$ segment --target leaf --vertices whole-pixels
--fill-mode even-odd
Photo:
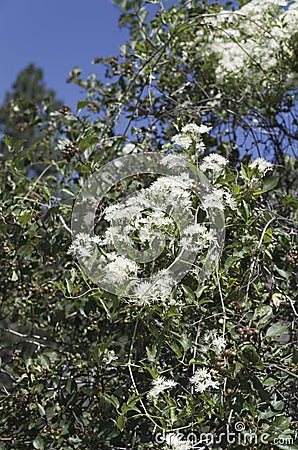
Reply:
[[[181,358],[183,356],[178,346],[175,342],[169,342],[168,344],[173,351],[177,356],[179,358]]]
[[[183,290],[186,297],[187,298],[189,298],[193,303],[195,300],[195,295],[193,291],[189,286],[182,284],[181,286]]]
[[[271,326],[270,327],[267,331],[265,336],[268,338],[274,337],[280,335],[288,330],[288,328],[287,324],[280,322],[278,323],[276,323]]]
[[[126,423],[126,418],[124,414],[121,414],[118,418],[116,424],[120,431],[123,431],[125,423]]]
[[[157,350],[157,346],[156,344],[151,347],[153,348],[148,347],[148,346],[146,347],[147,359],[152,362],[154,362],[156,360]]]
[[[272,228],[268,228],[265,233],[264,235],[263,242],[266,243],[270,243],[272,240]]]
[[[268,305],[260,305],[255,311],[253,318],[255,320],[259,319],[258,322],[258,327],[262,327],[263,328],[268,322],[272,316],[273,315],[273,311],[271,307]]]
[[[267,191],[271,190],[276,187],[279,181],[279,176],[272,176],[264,181],[263,186],[262,188],[263,192],[267,192]]]
[[[245,344],[242,348],[242,355],[245,362],[249,362],[256,363],[260,360],[260,358],[253,345],[248,344]]]
[[[289,271],[285,271],[281,269],[280,269],[276,266],[275,265],[275,270],[278,272],[280,276],[286,279],[287,279],[291,276],[291,272]]]
[[[263,184],[261,189],[254,192],[253,195],[259,195],[275,188],[277,185],[279,181],[279,177],[278,176],[274,176],[265,180]]]
[[[118,399],[114,395],[102,394],[100,395],[118,411],[120,405]]]
[[[184,332],[181,336],[181,339],[179,341],[185,352],[190,349],[192,345],[192,341],[190,337],[185,333]]]
[[[67,279],[66,280],[67,290],[70,296],[72,295],[74,285],[73,284],[71,280]]]
[[[7,147],[9,152],[13,151],[12,150],[12,137],[8,135],[4,135],[2,139],[5,144]]]
[[[18,220],[21,224],[21,225],[25,226],[30,220],[32,216],[33,215],[29,212],[24,211],[18,216]]]
[[[44,447],[44,442],[41,436],[39,435],[38,435],[33,442],[33,446],[35,449],[42,450],[46,447]]]
[[[83,108],[89,104],[89,101],[87,100],[80,100],[82,101],[78,101],[77,106],[77,111],[80,112]]]
[[[37,406],[41,416],[45,416],[46,415],[44,407],[40,404],[38,402]]]
[[[11,278],[11,281],[17,281],[18,280],[18,276],[16,272],[17,271],[13,271]]]
[[[242,259],[247,253],[248,255],[248,249],[242,249],[241,251],[237,251],[233,253],[234,254],[230,256],[226,259],[225,264],[225,270],[226,270],[230,267],[236,262]]]
[[[281,431],[287,430],[290,426],[290,420],[288,417],[282,416],[277,416],[274,420],[270,427],[271,429],[276,430],[274,429],[283,430]]]

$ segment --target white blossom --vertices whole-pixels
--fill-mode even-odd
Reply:
[[[93,239],[89,234],[85,233],[78,233],[69,248],[67,253],[80,258],[87,258],[91,257],[94,250],[93,243],[94,236]]]
[[[200,166],[200,170],[204,172],[208,170],[214,171],[218,171],[228,164],[228,160],[222,156],[218,154],[210,154],[204,158]]]
[[[157,379],[152,382],[153,387],[151,389],[148,394],[148,396],[152,398],[152,397],[157,398],[161,392],[163,392],[176,386],[177,384],[176,382],[172,380],[168,380],[164,377],[160,375]]]
[[[193,123],[192,123],[184,126],[181,131],[183,132],[181,133],[187,133],[193,135],[200,135],[205,133],[209,133],[209,132],[212,128],[213,127],[209,127],[203,124],[202,123],[199,127],[197,124]]]
[[[194,44],[204,41],[204,45],[200,47],[201,57],[208,56],[213,53],[217,60],[216,76],[218,81],[225,82],[227,77],[232,76],[242,77],[254,84],[260,81],[273,82],[280,82],[280,71],[272,70],[279,66],[281,58],[295,58],[294,50],[291,40],[297,30],[298,12],[297,0],[293,2],[286,0],[251,0],[239,9],[235,11],[222,11],[215,16],[204,18],[205,24],[212,32],[204,35],[203,29],[197,32],[197,40]],[[264,77],[264,73],[270,70],[270,77]]]
[[[252,169],[256,169],[259,173],[259,174],[263,176],[264,175],[269,171],[273,170],[273,164],[267,161],[263,158],[256,158],[251,164],[250,162],[249,168]]]
[[[210,233],[207,227],[203,225],[199,224],[193,224],[185,228],[184,233],[186,236],[181,238],[181,244],[182,248],[190,249],[198,251],[209,246],[210,242]],[[195,242],[194,240],[195,237]]]
[[[219,387],[219,382],[217,381],[212,380],[212,373],[207,368],[203,367],[199,369],[198,368],[196,372],[195,373],[190,379],[191,384],[194,384],[194,388],[196,392],[201,393],[205,391],[210,388],[214,389],[218,389]]]
[[[165,302],[170,299],[173,285],[173,281],[170,276],[161,274],[153,280],[147,281],[140,281],[136,286],[132,295],[130,299],[131,303],[133,303],[139,306],[144,306],[151,305],[158,302]]]
[[[187,135],[178,134],[172,137],[172,142],[177,145],[181,147],[182,149],[187,150],[190,148],[193,142],[191,136]]]
[[[115,351],[113,350],[111,350],[105,349],[103,356],[103,362],[107,365],[108,365],[112,362],[117,360],[119,358],[115,355]]]
[[[105,280],[106,282],[119,283],[120,285],[132,277],[136,278],[139,268],[138,264],[134,261],[114,253],[109,255],[110,262],[104,266]]]
[[[136,145],[132,143],[127,143],[129,144],[126,144],[122,150],[122,154],[125,155],[132,154],[130,153],[135,153],[137,151],[137,147]]]
[[[219,188],[215,188],[211,193],[205,195],[201,202],[202,204],[202,208],[206,210],[209,208],[216,208],[222,211],[224,211],[224,207],[225,205],[232,209],[236,209],[237,206],[234,197],[228,192],[223,189]]]
[[[224,337],[218,335],[216,330],[212,330],[205,333],[204,338],[205,343],[207,344],[207,348],[211,349],[212,350],[218,355],[224,350],[226,346],[226,342]]]

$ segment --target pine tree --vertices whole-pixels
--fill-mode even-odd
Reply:
[[[22,140],[22,147],[29,148],[41,138],[41,124],[47,120],[50,112],[56,110],[61,106],[62,102],[56,98],[56,94],[54,90],[48,89],[45,83],[42,69],[38,68],[33,64],[29,64],[17,77],[10,91],[6,93],[5,99],[3,104],[0,108],[0,131],[2,135],[2,139],[0,143],[0,151],[5,154],[7,151],[7,147],[3,139],[3,135],[9,135],[12,139],[12,145],[18,141]]]

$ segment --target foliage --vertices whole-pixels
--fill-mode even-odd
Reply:
[[[18,76],[12,87],[11,91],[6,93],[4,103],[0,109],[0,127],[1,133],[6,138],[1,140],[0,149],[3,158],[9,158],[9,153],[14,147],[19,148],[18,142],[25,149],[31,149],[31,171],[36,173],[41,173],[44,168],[40,164],[45,157],[44,152],[49,150],[48,142],[50,136],[55,130],[49,121],[50,113],[62,106],[62,102],[55,97],[55,93],[52,89],[48,89],[43,78],[43,71],[30,63]],[[36,164],[33,171],[32,163]],[[24,162],[29,164],[28,160]]]
[[[219,76],[220,55],[210,49],[212,33],[227,46],[227,32],[235,22],[220,23],[223,12],[235,6],[189,1],[165,9],[160,2],[118,1],[124,10],[119,21],[130,29],[131,39],[121,50],[121,56],[104,60],[107,70],[105,83],[92,76],[84,81],[79,69],[72,69],[69,80],[86,89],[86,99],[79,101],[76,113],[66,107],[50,111],[35,124],[37,142],[33,145],[5,138],[11,157],[2,160],[0,183],[1,331],[0,449],[97,449],[191,448],[188,437],[197,438],[197,448],[217,448],[292,449],[297,422],[295,391],[297,358],[295,324],[297,315],[295,269],[297,261],[297,200],[294,195],[298,168],[290,155],[297,142],[295,115],[297,89],[285,81],[298,71],[288,51],[295,51],[295,33],[284,33],[280,39],[281,52],[274,67],[263,66],[263,78],[254,77],[256,62],[244,59],[240,71],[232,70],[224,77]],[[161,154],[170,161],[179,156],[203,171],[213,189],[212,207],[224,213],[226,234],[222,256],[209,278],[202,284],[197,270],[190,271],[172,290],[145,291],[138,297],[110,293],[91,281],[84,267],[73,255],[88,255],[89,239],[73,240],[70,227],[73,204],[81,188],[91,175],[118,156],[144,152]],[[110,245],[109,233],[114,204],[122,204],[127,195],[163,186],[160,180],[146,174],[138,174],[120,182],[112,189],[98,213],[95,229],[98,244]],[[156,230],[167,233],[171,246],[152,264],[147,264],[143,271],[148,278],[158,269],[163,270],[177,250],[179,235],[166,216],[138,215],[132,239],[139,250],[147,249]],[[208,226],[203,203],[200,211],[195,199],[187,192],[189,202],[179,205],[181,190],[177,178],[173,190],[166,191],[171,202],[196,213],[201,224]],[[286,21],[279,25],[284,9],[276,8],[272,14],[264,7],[254,21],[287,29]],[[28,176],[28,165],[36,163],[36,147],[40,142],[44,149],[41,159],[44,171],[34,178]],[[246,41],[248,14],[239,14],[239,40]],[[199,442],[201,436],[221,436],[221,443]],[[27,111],[20,104],[20,111],[11,110],[12,120]],[[257,441],[247,443],[245,433],[255,433]],[[238,442],[229,442],[227,430],[237,435]],[[113,275],[117,276],[124,267],[122,258]],[[205,246],[206,228],[200,236],[200,245]],[[270,153],[274,165],[262,158]],[[261,37],[255,44],[265,45]]]

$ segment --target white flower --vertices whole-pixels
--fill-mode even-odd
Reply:
[[[96,235],[92,237],[91,236],[91,241],[97,244],[101,244],[101,242],[102,240],[100,236]]]
[[[91,257],[92,253],[92,251],[87,247],[79,247],[76,254],[80,257]]]
[[[136,145],[132,143],[129,143],[125,145],[122,151],[123,154],[126,155],[133,153],[135,153],[137,151],[137,147]]]
[[[208,388],[217,389],[219,388],[219,382],[217,381],[212,380],[212,375],[210,371],[206,368],[204,367],[197,370],[194,375],[190,378],[190,382],[194,385],[195,391],[201,393],[208,389]]]
[[[182,248],[187,248],[193,249],[196,251],[200,250],[200,249],[208,247],[210,243],[210,233],[207,227],[203,225],[199,224],[193,224],[185,228],[184,232],[187,236],[181,238],[181,244]],[[193,240],[195,236],[195,241]],[[190,236],[191,238],[187,237]]]
[[[113,220],[115,220],[115,216],[117,216],[117,214],[121,213],[122,207],[123,206],[118,204],[114,204],[112,205],[111,205],[106,208],[105,209],[104,213],[104,217],[106,221],[110,222]]]
[[[137,277],[137,273],[139,269],[138,264],[132,260],[115,254],[111,254],[107,256],[112,260],[104,267],[105,279],[106,282],[119,283],[120,285],[132,277]]]
[[[226,342],[223,336],[218,336],[216,329],[211,331],[208,331],[204,336],[204,340],[210,349],[212,350],[218,355],[224,350],[226,346]]]
[[[92,244],[94,237],[91,237],[89,234],[85,233],[78,233],[69,248],[67,253],[76,256],[80,258],[87,258],[91,257],[94,250],[93,244]]]
[[[255,169],[262,175],[264,175],[269,171],[273,170],[273,164],[267,161],[263,158],[256,158],[251,164],[250,162],[249,168],[251,169]]]
[[[139,306],[144,306],[153,304],[153,303],[169,301],[171,294],[173,285],[173,281],[171,277],[167,275],[160,271],[159,275],[154,280],[146,281],[141,281],[135,286],[133,294],[130,299],[131,302]]]
[[[212,128],[213,127],[209,127],[203,124],[202,123],[199,127],[197,124],[193,123],[185,125],[182,129],[182,133],[196,134],[199,135],[206,133],[210,133],[209,132]]]
[[[237,204],[234,198],[229,192],[225,191],[223,191],[223,198],[226,205],[227,206],[232,209],[235,210],[237,208]]]
[[[230,208],[232,209],[236,209],[237,205],[235,200],[232,195],[228,192],[222,189],[218,188],[219,189],[215,189],[210,193],[205,195],[202,201],[202,207],[205,211],[209,208],[216,208],[222,211],[224,211],[224,204]]]
[[[184,149],[184,150],[188,150],[191,146],[193,142],[192,137],[188,135],[184,135],[178,134],[172,137],[172,142],[177,145]]]
[[[164,377],[160,375],[157,379],[152,382],[153,387],[151,389],[148,394],[148,396],[152,398],[152,397],[157,398],[161,392],[162,392],[176,386],[177,384],[176,382],[172,380],[168,380]]]
[[[297,0],[290,5],[288,0],[281,1],[273,0],[251,0],[238,10],[234,11],[223,11],[213,17],[205,19],[206,26],[213,31],[204,36],[202,32],[198,32],[194,44],[205,42],[201,47],[201,57],[208,56],[213,53],[217,60],[216,76],[218,81],[223,82],[230,76],[242,77],[254,84],[264,80],[264,73],[270,69],[270,83],[280,82],[281,75],[279,70],[272,71],[275,67],[279,68],[281,58],[294,58],[294,51],[291,42],[292,36],[296,32],[298,16],[297,11]],[[283,6],[288,6],[287,10]],[[266,84],[269,80],[267,76]]]
[[[115,361],[119,358],[115,355],[115,351],[113,350],[111,350],[105,349],[103,356],[103,362],[107,365],[108,365],[113,361]]]
[[[214,190],[213,192],[205,195],[201,203],[202,208],[205,210],[209,208],[216,208],[222,211],[224,211],[224,205],[222,199],[223,196],[221,190]]]
[[[222,156],[218,154],[210,154],[204,158],[200,166],[200,170],[204,172],[207,170],[218,171],[222,169],[223,167],[227,165],[228,161],[227,159]]]

